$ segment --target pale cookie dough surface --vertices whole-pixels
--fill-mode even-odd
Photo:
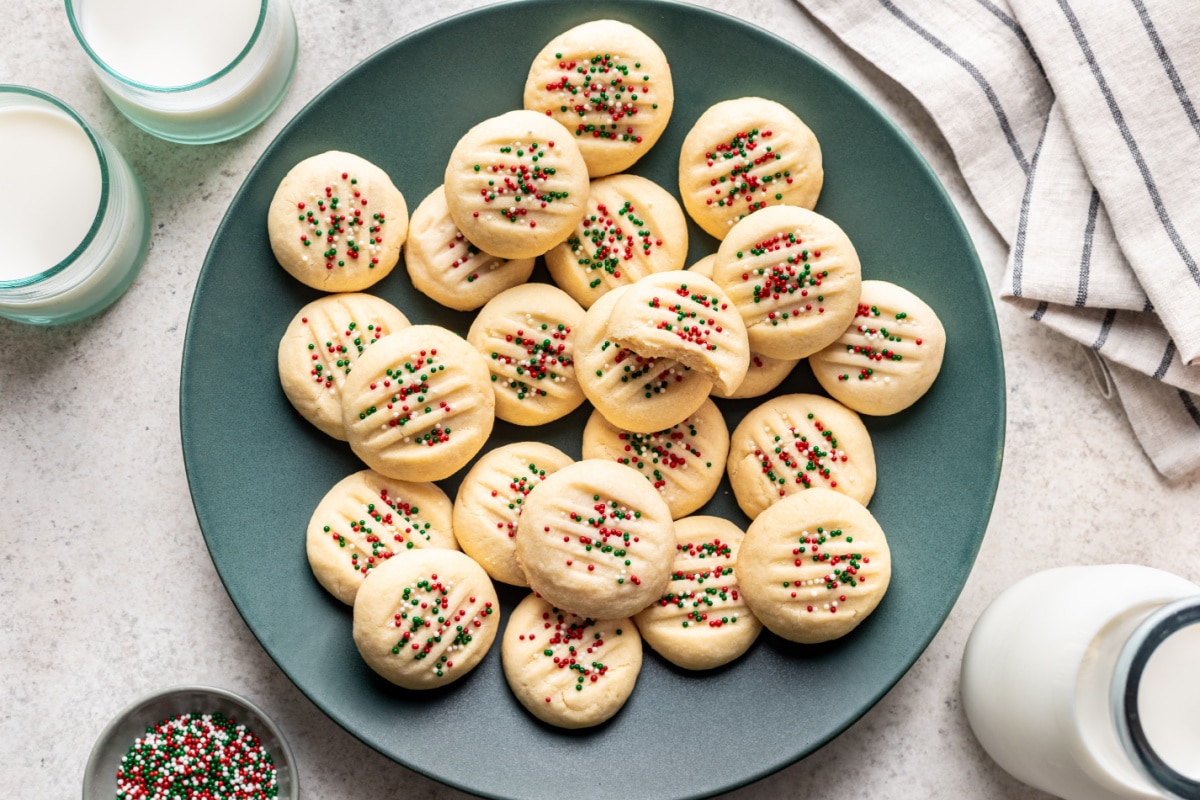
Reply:
[[[585,312],[568,294],[550,284],[530,283],[506,290],[491,300],[479,311],[468,332],[467,339],[483,358],[491,374],[491,386],[495,396],[496,417],[523,426],[541,425],[565,416],[584,402],[585,397],[576,377],[574,359],[574,334]]]
[[[372,572],[371,579],[363,583],[354,605],[352,633],[357,649],[370,668],[389,681],[408,689],[432,689],[452,683],[470,672],[488,652],[500,626],[500,605],[491,581],[484,570],[465,554],[454,550],[423,549],[389,560]]]
[[[800,643],[820,643],[844,636],[860,624],[880,604],[891,578],[891,555],[885,534],[871,513],[858,502],[830,490],[815,489],[791,497],[767,510],[752,523],[738,553],[737,574],[747,604],[767,628],[783,638]]]
[[[667,126],[675,101],[670,67],[660,47],[641,30],[616,20],[596,20],[574,27],[551,40],[534,58],[524,88],[524,108],[549,116],[561,123],[577,142],[592,177],[620,172],[631,166],[655,144]]]
[[[354,364],[367,348],[384,336],[409,326],[408,318],[392,304],[376,296],[362,293],[342,293],[322,297],[306,305],[296,314],[281,338],[277,352],[277,362],[282,388],[289,401],[302,416],[323,432],[339,440],[346,440],[341,401],[343,385]]]
[[[775,389],[787,378],[798,363],[799,359],[776,359],[766,356],[751,353],[745,378],[731,392],[721,392],[714,386],[712,396],[722,399],[747,399],[761,397]]]
[[[811,209],[815,206],[823,184],[821,149],[815,136],[805,123],[791,111],[777,102],[757,97],[745,97],[716,103],[703,113],[686,136],[679,155],[679,186],[685,209],[701,228],[719,240],[724,239],[734,224],[748,215],[770,206],[785,204]]]
[[[519,520],[516,541],[517,558],[532,588],[555,606],[590,618],[609,619],[631,616],[662,595],[668,582],[675,541],[673,524],[669,508],[659,495],[636,470],[611,462],[592,459],[574,463],[550,475],[530,492]]]
[[[831,396],[860,413],[871,415],[890,415],[909,407],[924,395],[933,384],[941,368],[946,344],[945,330],[933,309],[907,289],[885,281],[864,280],[857,314],[841,337],[824,349],[809,357],[809,362],[818,381]]]
[[[616,287],[630,284],[652,273],[681,269],[686,261],[688,246],[687,223],[679,203],[669,192],[646,178],[628,173],[592,180],[587,209],[581,221],[565,241],[545,254],[546,265],[555,283],[578,301],[584,308],[588,308],[602,295]]]
[[[715,387],[729,393],[740,385],[748,369],[750,354],[749,342],[741,314],[721,288],[711,280],[691,271],[680,270],[647,276],[631,286],[608,317],[607,336],[617,343],[642,355],[674,359],[709,378]]]
[[[633,620],[628,618],[598,621],[558,609],[536,594],[529,594],[511,613],[502,639],[501,656],[505,677],[513,694],[530,713],[548,724],[571,729],[595,726],[614,716],[623,706],[633,692],[642,662],[642,641]]]
[[[407,235],[409,219],[406,200],[383,169],[352,153],[330,151],[302,160],[288,172],[275,193],[268,210],[268,231],[271,247],[281,266],[296,279],[315,289],[328,292],[362,291],[384,277],[395,267]]]
[[[606,336],[609,315],[630,287],[620,287],[601,297],[586,313],[576,332],[575,339],[576,376],[587,399],[613,424],[624,429],[647,433],[671,427],[695,412],[710,394],[712,382],[702,374],[688,369],[678,362],[670,359],[646,357],[617,345]]]
[[[716,257],[716,253],[712,253],[701,258],[687,268],[688,270],[704,276],[711,279],[713,276],[713,268],[715,264]]]
[[[413,482],[445,479],[465,465],[483,447],[494,426],[494,400],[488,369],[479,353],[459,335],[438,326],[416,325],[384,338],[367,350],[346,382],[343,398],[343,416],[351,449],[371,468],[389,477]]]
[[[723,517],[695,516],[675,521],[677,548],[668,590],[657,602],[635,615],[635,621],[646,643],[670,662],[686,669],[704,670],[730,663],[746,652],[758,637],[762,626],[747,606],[738,586],[737,554],[745,533]]]
[[[413,483],[389,479],[371,470],[364,470],[348,476],[333,486],[320,501],[309,522],[306,540],[306,552],[315,577],[324,588],[344,603],[353,605],[360,585],[375,569],[394,556],[404,557],[411,550],[429,547],[458,550],[459,546],[453,530],[451,501],[444,491],[432,483]]]
[[[763,210],[737,224],[719,248],[712,279],[725,290],[745,321],[752,351],[780,359],[803,358],[835,341],[851,322],[856,311],[862,284],[860,259],[851,241],[837,224],[820,214],[793,206],[780,206]]]
[[[711,400],[706,400],[697,411],[675,426],[653,433],[637,433],[614,426],[597,411],[593,412],[584,428],[582,450],[583,457],[609,460],[638,470],[660,494],[677,520],[700,508],[712,498],[723,476],[729,449],[729,432],[721,412]]]
[[[516,110],[486,120],[471,128],[455,145],[444,174],[444,190],[451,217],[467,239],[484,251],[506,259],[532,258],[541,255],[564,240],[580,221],[586,208],[589,186],[588,170],[570,133],[553,119],[531,111]]]
[[[573,459],[556,448],[544,443],[529,441],[506,445],[487,452],[472,466],[461,482],[453,508],[453,525],[455,534],[464,551],[479,563],[493,580],[516,586],[529,586],[517,559],[515,545],[517,522],[523,509],[525,498],[534,487],[549,475],[572,463]]]
[[[756,353],[752,349],[746,375],[742,382],[731,392],[722,392],[719,387],[713,386],[712,396],[723,399],[742,399],[758,397],[766,394],[780,385],[788,376],[801,359],[778,359]],[[688,268],[688,270],[712,279],[717,255],[714,253],[699,260]]]
[[[873,446],[869,433],[857,414],[836,401],[813,394],[791,394],[778,396],[766,401],[747,414],[731,435],[727,472],[739,507],[752,519],[785,497],[817,487],[831,489],[851,497],[865,506],[873,495],[876,483],[876,468]]]
[[[468,240],[459,229],[450,215],[443,186],[439,186],[420,203],[412,215],[405,259],[407,271],[415,288],[440,304],[461,311],[475,310],[506,289],[522,284],[531,276],[535,263],[534,257],[507,260],[485,252]]]

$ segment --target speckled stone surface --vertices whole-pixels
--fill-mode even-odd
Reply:
[[[114,142],[142,178],[152,206],[153,236],[147,264],[128,294],[106,314],[73,326],[41,330],[0,320],[0,604],[0,760],[12,797],[75,798],[92,741],[115,712],[153,688],[207,682],[246,695],[263,707],[285,731],[300,765],[304,797],[350,800],[384,797],[446,799],[466,796],[388,761],[333,723],[296,689],[249,633],[217,577],[192,511],[179,439],[178,392],[181,352],[192,291],[211,236],[248,170],[285,121],[350,65],[342,42],[352,41],[363,55],[431,22],[485,3],[472,1],[294,0],[302,54],[293,86],[280,109],[260,128],[232,142],[196,148],[159,141],[128,123],[104,97],[71,33],[60,1],[7,0],[0,14],[0,81],[34,86],[64,99]],[[873,709],[839,738],[804,761],[724,797],[748,800],[775,798],[1041,798],[990,762],[968,730],[958,695],[958,665],[971,625],[990,599],[1021,576],[1054,565],[1136,561],[1200,580],[1200,478],[1170,486],[1160,479],[1141,452],[1119,406],[1101,396],[1080,349],[1002,305],[997,308],[1007,367],[1008,417],[1006,455],[993,517],[973,573],[943,629],[906,677]],[[850,53],[790,0],[709,0],[703,4],[769,29],[803,47],[849,79],[896,120],[942,178],[967,224],[994,287],[1005,262],[1003,243],[972,202],[944,142],[920,107],[890,79]]]

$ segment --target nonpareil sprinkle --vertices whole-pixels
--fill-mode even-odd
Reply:
[[[117,800],[151,800],[218,798],[225,800],[255,800],[278,797],[277,775],[272,757],[255,734],[244,726],[221,714],[192,714],[188,713],[167,718],[146,729],[145,734],[136,740],[122,759],[117,775]]]

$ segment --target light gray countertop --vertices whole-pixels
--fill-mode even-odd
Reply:
[[[333,723],[297,690],[248,631],[217,577],[193,513],[181,453],[178,411],[181,354],[192,292],[210,239],[246,173],[282,126],[336,76],[387,43],[443,17],[487,3],[477,0],[378,2],[374,0],[294,0],[302,57],[285,103],[260,128],[232,142],[204,147],[177,146],[154,138],[125,121],[102,93],[69,29],[60,0],[6,0],[0,14],[0,82],[31,85],[64,99],[114,142],[143,180],[152,205],[153,233],[148,261],[129,293],[106,314],[69,327],[42,329],[0,321],[0,608],[0,758],[13,798],[76,797],[91,743],[114,713],[152,688],[207,682],[247,695],[281,725],[298,757],[305,797],[350,800],[383,797],[448,798],[465,796],[384,758]],[[970,733],[959,702],[958,673],[964,643],[977,616],[997,592],[1028,573],[1055,565],[1134,561],[1200,580],[1200,480],[1169,486],[1143,456],[1119,405],[1101,396],[1082,350],[1001,303],[997,309],[1007,373],[1008,420],[1005,459],[992,519],[973,572],[947,622],[911,671],[863,718],[828,746],[784,771],[728,795],[732,798],[1035,798],[1043,795],[1013,781],[986,756]],[[899,123],[944,182],[972,234],[992,286],[998,286],[1006,250],[971,198],[944,141],[923,111],[897,84],[845,49],[791,0],[711,0],[701,3],[773,31],[804,48],[855,84]]]

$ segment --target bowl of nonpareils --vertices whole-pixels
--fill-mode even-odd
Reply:
[[[84,773],[82,800],[129,800],[152,797],[200,798],[205,797],[295,800],[299,797],[298,775],[291,751],[277,726],[256,705],[231,692],[214,687],[190,685],[170,688],[141,698],[124,709],[106,726],[93,748]]]

